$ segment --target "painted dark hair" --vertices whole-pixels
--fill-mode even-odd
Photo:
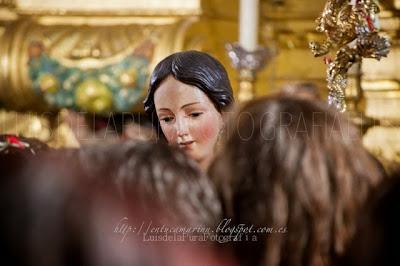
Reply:
[[[195,86],[205,93],[219,112],[226,110],[234,101],[233,93],[227,73],[223,65],[213,57],[204,52],[196,51],[184,51],[171,54],[158,63],[151,76],[150,83],[147,96],[144,102],[144,109],[149,116],[157,130],[162,133],[160,129],[159,121],[155,110],[154,95],[156,90],[167,77],[171,76],[179,81],[189,85]]]

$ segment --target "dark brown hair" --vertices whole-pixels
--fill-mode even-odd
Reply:
[[[381,173],[370,155],[363,147],[358,130],[342,115],[321,102],[313,102],[302,99],[279,97],[268,97],[249,102],[238,112],[229,129],[227,142],[218,162],[212,168],[214,177],[221,187],[227,214],[237,224],[243,223],[257,227],[271,227],[275,230],[287,226],[287,233],[257,234],[258,242],[235,242],[236,253],[243,265],[330,265],[332,260],[342,254],[354,233],[358,216],[371,188],[381,180]]]
[[[208,246],[193,245],[188,240],[176,242],[154,241],[144,241],[144,235],[164,236],[162,231],[152,234],[153,228],[187,229],[189,233],[194,226],[206,227],[220,217],[220,203],[217,199],[215,190],[210,181],[182,151],[170,147],[164,143],[130,142],[85,147],[81,149],[60,149],[36,156],[25,162],[23,169],[16,176],[5,175],[0,178],[0,208],[4,217],[0,220],[0,257],[15,265],[107,265],[187,265],[187,260],[199,261],[200,266],[205,258],[200,256],[209,253]],[[178,219],[170,217],[171,211]]]
[[[153,205],[162,206],[165,212],[183,222],[191,225],[214,226],[221,218],[221,204],[218,198],[214,184],[183,151],[176,147],[172,147],[162,142],[126,141],[121,143],[89,146],[76,150],[75,154],[85,174],[96,183],[101,183],[114,188],[121,197],[126,198],[132,197],[146,209]]]

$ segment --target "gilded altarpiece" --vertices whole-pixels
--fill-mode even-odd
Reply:
[[[0,100],[4,108],[19,112],[2,111],[1,131],[37,137],[45,141],[52,141],[51,138],[63,123],[48,121],[55,112],[59,122],[58,110],[71,109],[78,111],[106,115],[111,113],[138,112],[142,111],[142,102],[146,91],[150,73],[156,63],[168,54],[183,49],[185,31],[198,19],[199,9],[199,1],[188,1],[183,5],[177,1],[171,1],[163,5],[158,1],[114,1],[105,5],[98,1],[60,3],[44,0],[26,1],[1,1],[0,6],[15,17],[3,18],[1,25],[2,29],[0,47]],[[39,114],[51,114],[37,116],[27,111]],[[21,121],[25,121],[26,127],[21,127]]]

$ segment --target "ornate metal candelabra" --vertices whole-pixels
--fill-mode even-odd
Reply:
[[[374,58],[378,60],[382,57],[386,57],[389,51],[390,44],[387,38],[383,37],[378,34],[378,20],[379,6],[375,0],[328,0],[320,17],[317,18],[317,31],[325,33],[327,39],[323,43],[311,42],[310,47],[312,52],[316,57],[326,55],[333,49],[337,50],[334,60],[328,56],[324,59],[328,67],[327,72],[327,78],[329,94],[328,99],[329,103],[335,106],[342,112],[346,111],[345,94],[345,90],[347,86],[347,73],[350,67],[355,63],[359,62],[363,58]]]
[[[253,99],[255,95],[255,90],[254,85],[256,80],[257,72],[263,68],[274,56],[276,52],[274,48],[267,48],[263,47],[251,52],[247,51],[237,43],[232,44],[227,42],[226,46],[227,52],[233,66],[239,73],[239,85],[238,100],[242,102]]]

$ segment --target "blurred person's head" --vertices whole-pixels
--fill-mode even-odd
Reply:
[[[79,160],[87,175],[98,182],[113,186],[122,197],[128,198],[133,195],[136,200],[141,200],[142,206],[147,206],[149,197],[153,202],[163,205],[165,210],[178,219],[182,219],[191,224],[206,225],[214,225],[221,220],[221,204],[217,196],[216,190],[213,184],[205,174],[199,169],[197,164],[178,148],[169,146],[165,143],[157,142],[126,141],[121,143],[108,145],[88,146],[76,151]]]
[[[193,245],[188,241],[146,240],[144,233],[164,226],[171,228],[178,226],[165,210],[166,202],[162,205],[155,201],[157,191],[152,190],[146,195],[131,195],[125,199],[117,195],[114,186],[101,184],[93,179],[95,173],[83,167],[75,150],[58,150],[44,156],[37,157],[32,161],[27,161],[23,171],[18,176],[8,177],[8,182],[4,179],[0,179],[0,207],[3,217],[0,222],[0,232],[1,258],[13,265],[150,265],[220,265],[221,261],[208,249]],[[137,184],[140,189],[146,189],[146,185]],[[142,208],[146,196],[147,200],[146,208]],[[91,164],[89,159],[82,163]],[[110,174],[104,171],[103,175]]]
[[[28,156],[35,155],[39,152],[47,150],[48,148],[47,144],[37,139],[33,138],[28,138],[11,134],[0,134],[0,154],[1,158],[7,157],[9,155],[21,156],[24,157]]]
[[[20,171],[24,168],[28,159],[49,150],[49,148],[47,144],[37,139],[33,138],[28,138],[20,136],[9,134],[0,134],[0,172],[2,177],[18,175]]]
[[[310,82],[304,82],[306,81],[302,82],[297,82],[289,83],[282,87],[281,92],[280,92],[282,96],[288,96],[306,99],[311,100],[321,100],[320,90],[314,83]]]
[[[398,244],[400,237],[400,232],[399,228],[400,220],[400,169],[395,169],[381,185],[377,187],[368,203],[368,207],[361,219],[360,219],[357,233],[347,254],[345,262],[349,265],[360,266],[371,266],[378,265],[382,266],[391,265],[400,265],[400,256],[398,250]]]
[[[3,217],[0,222],[1,258],[12,265],[141,265],[146,261],[150,265],[159,265],[162,261],[152,254],[152,249],[144,250],[138,241],[134,239],[128,244],[121,242],[121,236],[114,232],[115,227],[122,217],[129,217],[131,223],[138,223],[148,217],[144,214],[137,212],[133,203],[129,205],[115,197],[113,193],[104,187],[96,187],[84,177],[82,172],[73,160],[62,160],[58,157],[51,158],[46,155],[42,155],[26,161],[23,169],[14,176],[8,176],[0,180],[0,207]],[[130,210],[135,210],[134,215]]]
[[[282,228],[288,229],[286,234],[279,233],[257,234],[258,242],[235,242],[236,253],[243,265],[330,265],[333,259],[342,255],[354,233],[359,214],[372,186],[377,185],[381,178],[380,171],[369,153],[363,148],[359,132],[344,116],[321,102],[313,102],[298,98],[278,96],[253,100],[240,109],[228,128],[228,139],[219,159],[212,168],[212,173],[222,192],[227,217],[232,217],[234,223],[273,228],[273,232]]]

